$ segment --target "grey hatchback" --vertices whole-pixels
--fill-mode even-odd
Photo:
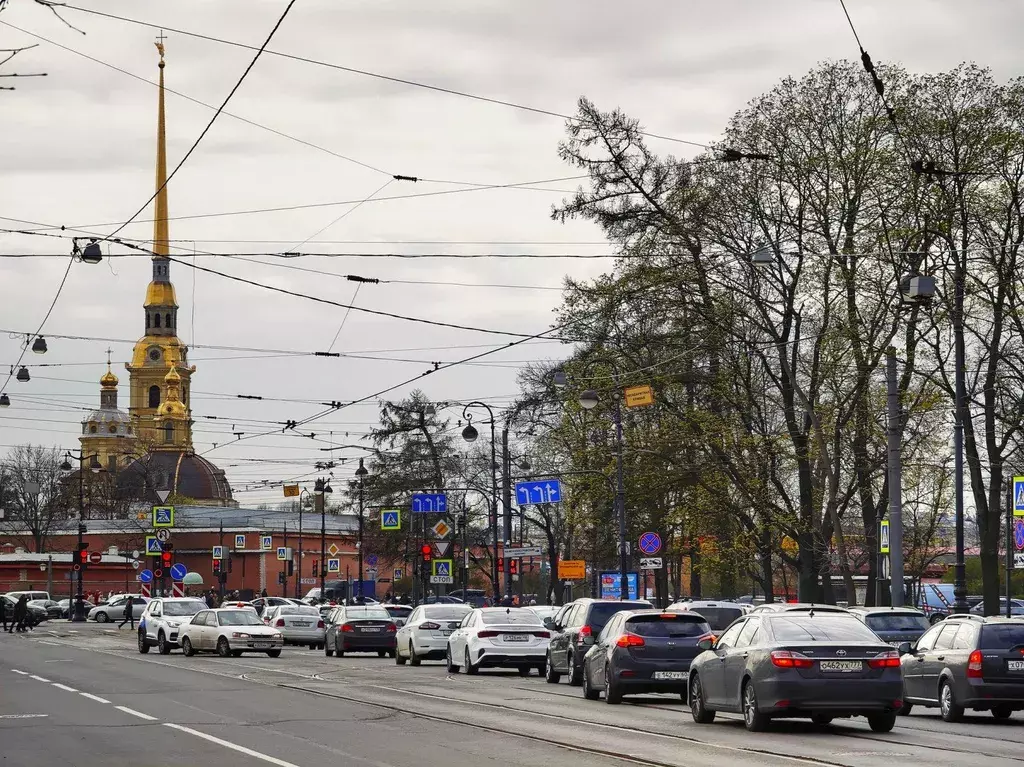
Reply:
[[[742,713],[747,730],[760,732],[774,717],[810,717],[815,724],[827,725],[833,718],[865,715],[872,730],[886,733],[893,728],[898,710],[903,706],[899,655],[850,613],[811,611],[753,613],[731,625],[712,646],[706,639],[700,644],[707,649],[690,664],[689,695],[692,717],[696,723],[712,723],[718,710]]]

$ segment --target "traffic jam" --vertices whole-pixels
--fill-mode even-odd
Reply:
[[[185,657],[208,652],[226,658],[254,652],[278,659],[286,645],[320,651],[329,659],[371,653],[405,667],[431,662],[449,674],[477,675],[488,670],[512,670],[525,677],[535,673],[554,686],[565,681],[587,700],[618,704],[627,696],[657,694],[679,696],[697,724],[711,725],[719,712],[740,714],[748,731],[764,731],[775,718],[803,718],[824,726],[838,718],[864,717],[873,731],[885,733],[914,708],[931,709],[946,722],[961,721],[966,711],[986,712],[1005,720],[1024,708],[1024,618],[997,618],[957,613],[931,624],[920,610],[909,608],[855,608],[793,603],[744,604],[728,601],[684,601],[659,610],[646,600],[577,599],[562,606],[482,607],[451,601],[416,606],[383,604],[367,599],[361,604],[315,605],[286,597],[264,597],[211,608],[197,598],[173,597],[149,599],[139,617],[138,652],[167,654],[179,649]]]

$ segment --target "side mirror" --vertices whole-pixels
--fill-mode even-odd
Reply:
[[[545,617],[542,622],[545,628],[551,630],[555,630],[555,625],[553,622],[551,617]]]
[[[900,655],[904,655],[912,653],[912,646],[910,642],[901,642],[898,646],[897,650]]]
[[[702,639],[697,643],[697,647],[703,651],[707,651],[713,649],[714,645],[714,641],[711,639]]]

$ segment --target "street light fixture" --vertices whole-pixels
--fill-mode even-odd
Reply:
[[[20,382],[28,382],[30,379],[30,375],[28,370],[25,366],[21,366],[15,378]]]
[[[492,492],[490,510],[490,521],[494,551],[492,559],[492,577],[496,602],[498,597],[499,581],[498,561],[500,545],[497,518],[497,476],[495,426],[493,409],[484,402],[474,401],[464,407],[463,416],[467,421],[467,425],[463,431],[462,435],[465,441],[470,443],[476,440],[478,436],[478,431],[472,424],[471,408],[478,407],[486,409],[490,417],[491,453],[490,467],[491,475]]]
[[[86,263],[95,265],[101,262],[103,256],[101,248],[96,239],[92,239],[82,250],[80,254],[81,260]]]
[[[0,407],[6,408],[10,406],[10,400],[9,396],[5,393],[0,394]]]
[[[45,354],[47,351],[47,345],[45,339],[38,335],[32,345],[32,352],[39,354]]]
[[[579,397],[579,403],[585,410],[593,410],[599,403],[599,397],[596,391],[592,389],[587,389]]]
[[[462,432],[463,439],[469,443],[475,442],[479,435],[478,430],[469,422]]]

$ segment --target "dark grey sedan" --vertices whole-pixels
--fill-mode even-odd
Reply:
[[[695,612],[665,613],[659,610],[621,612],[612,617],[583,659],[583,694],[587,699],[597,700],[603,692],[608,704],[620,703],[623,695],[652,692],[677,694],[686,700],[688,674],[692,660],[703,651],[699,647],[700,639],[712,639],[711,627],[703,617]]]
[[[689,681],[691,714],[696,723],[711,723],[717,711],[742,712],[747,730],[762,731],[772,718],[809,717],[817,724],[826,725],[835,717],[866,716],[872,731],[889,732],[904,701],[899,652],[883,642],[859,620],[849,613],[813,612],[787,612],[751,614],[733,623],[713,645],[706,639],[701,644],[708,649],[692,661]]]

